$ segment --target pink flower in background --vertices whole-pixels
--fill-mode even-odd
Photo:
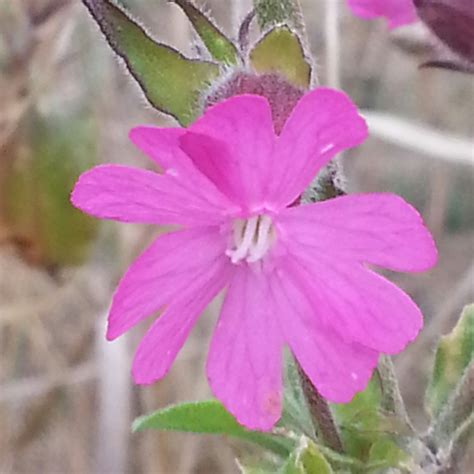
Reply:
[[[391,29],[417,21],[417,16],[415,7],[412,0],[347,0],[349,7],[354,14],[365,19],[371,19],[379,17],[383,17],[387,19],[388,24]]]
[[[281,416],[282,349],[287,344],[321,394],[332,402],[346,402],[366,386],[380,353],[397,353],[416,337],[422,325],[422,314],[413,301],[401,290],[366,266],[370,263],[397,271],[418,272],[432,267],[436,260],[436,247],[418,212],[401,198],[390,194],[366,194],[346,196],[314,204],[291,207],[321,168],[339,151],[358,145],[367,137],[366,125],[349,99],[341,92],[320,88],[302,97],[278,137],[273,130],[271,110],[265,97],[250,95],[235,96],[208,109],[202,118],[186,129],[176,128],[137,127],[130,132],[131,140],[164,170],[164,174],[118,165],[101,165],[81,175],[72,194],[73,205],[98,218],[161,225],[180,225],[180,229],[161,236],[130,266],[115,292],[110,312],[107,338],[114,339],[154,312],[164,310],[143,338],[133,361],[133,377],[138,384],[150,384],[166,374],[204,308],[224,289],[226,294],[208,354],[207,375],[213,392],[244,426],[254,429],[269,430]]]

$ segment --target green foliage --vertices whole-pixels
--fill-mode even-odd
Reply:
[[[25,129],[24,143],[13,162],[4,191],[6,217],[13,234],[29,246],[32,260],[49,265],[67,265],[81,263],[86,255],[90,242],[95,235],[97,227],[97,222],[74,208],[69,201],[69,194],[76,180],[80,174],[95,163],[97,140],[94,123],[85,117],[47,119],[33,112]]]
[[[333,470],[323,454],[319,450],[317,446],[309,439],[303,436],[298,446],[290,456],[284,466],[279,471],[280,474],[332,474]]]
[[[155,42],[138,23],[134,21],[122,10],[116,6],[109,0],[82,0],[98,24],[112,49],[122,58],[133,77],[137,80],[149,101],[156,109],[173,116],[183,125],[187,125],[194,120],[199,113],[199,99],[202,92],[220,73],[219,65],[207,61],[193,60],[187,58],[171,47]]]
[[[370,448],[377,437],[381,420],[380,410],[381,396],[380,385],[375,375],[364,391],[357,394],[352,401],[346,404],[336,404],[332,406],[335,418],[340,428],[345,450],[348,454],[362,460],[367,460],[369,455]]]
[[[250,53],[250,63],[257,73],[275,73],[280,74],[292,84],[303,89],[309,88],[311,79],[311,66],[305,55],[303,47],[297,35],[292,32],[289,28],[283,26],[274,28],[269,32],[258,42]]]
[[[237,48],[219,29],[206,15],[197,8],[188,0],[169,0],[178,5],[183,10],[210,53],[214,59],[225,64],[238,64],[240,61],[240,56]]]
[[[137,419],[133,425],[133,431],[142,431],[148,429],[194,433],[200,433],[231,436],[258,445],[263,448],[283,456],[287,456],[293,447],[293,441],[278,435],[247,430],[240,425],[231,414],[226,411],[222,404],[215,400],[184,403],[163,409]]]
[[[382,438],[374,442],[370,449],[368,466],[372,466],[370,471],[380,471],[380,469],[387,469],[393,467],[400,467],[408,458],[407,453],[400,448],[393,440],[383,436]]]
[[[426,404],[427,410],[434,416],[438,416],[448,399],[455,389],[468,365],[470,364],[474,357],[474,304],[465,307],[462,313],[459,321],[451,333],[441,338],[436,352],[432,377],[426,393]]]
[[[403,435],[406,428],[402,421],[392,414],[382,411],[383,396],[378,376],[375,374],[365,390],[357,394],[352,401],[346,404],[333,405],[334,414],[340,428],[346,454],[366,464],[366,470],[373,464],[378,467],[383,460],[386,467],[396,467],[408,457],[397,445],[395,441],[399,435]],[[355,464],[352,472],[359,472]]]

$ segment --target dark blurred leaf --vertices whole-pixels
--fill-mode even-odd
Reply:
[[[250,63],[257,73],[275,73],[281,75],[292,84],[298,87],[307,89],[310,85],[311,77],[311,67],[309,61],[306,59],[302,45],[298,37],[288,27],[276,27],[265,35],[255,46],[250,53]]]
[[[214,59],[225,64],[237,64],[240,60],[239,52],[235,45],[230,41],[206,15],[197,8],[188,0],[168,0],[177,4],[185,13],[193,25],[198,34]]]
[[[226,435],[244,440],[286,457],[292,449],[293,441],[273,434],[247,430],[238,423],[232,415],[227,412],[221,403],[215,400],[205,401],[184,403],[172,406],[138,418],[133,425],[133,431],[141,431],[149,429],[205,434]]]
[[[94,17],[112,49],[124,60],[129,71],[139,83],[150,103],[157,109],[173,116],[183,125],[189,124],[199,113],[199,99],[202,92],[219,74],[219,66],[210,62],[189,59],[170,47],[156,42],[148,36],[141,26],[130,18],[125,12],[116,6],[109,0],[83,0],[90,13]]]
[[[13,235],[26,246],[31,260],[51,265],[64,265],[80,263],[84,258],[97,228],[97,222],[72,207],[69,202],[69,194],[79,174],[94,164],[96,157],[96,147],[97,139],[95,125],[90,119],[83,117],[53,119],[41,117],[33,112],[25,129],[23,140],[13,161],[4,191],[4,196],[7,220],[11,226]]]
[[[439,39],[460,56],[470,62],[474,64],[474,2],[471,0],[414,0],[418,15],[421,19],[433,32]]]

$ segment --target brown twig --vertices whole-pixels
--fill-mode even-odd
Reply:
[[[342,442],[330,408],[327,402],[320,394],[297,361],[296,363],[301,380],[302,386],[311,416],[313,423],[320,434],[325,444],[334,451],[341,453],[344,451]]]

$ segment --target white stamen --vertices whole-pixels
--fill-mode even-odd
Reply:
[[[240,219],[234,220],[233,231],[233,246],[227,250],[226,253],[234,264],[238,263],[242,260],[252,263],[262,259],[270,248],[273,243],[275,236],[271,218],[265,215],[254,216],[245,221]]]
[[[258,216],[254,216],[248,220],[245,225],[245,229],[242,237],[240,242],[236,241],[236,249],[230,252],[229,256],[231,257],[232,263],[236,263],[244,258],[248,253],[253,241],[255,232],[257,228]]]
[[[233,229],[234,243],[237,248],[241,245],[243,239],[246,223],[246,221],[241,219],[237,219],[234,223]]]
[[[270,216],[263,215],[260,219],[258,229],[257,241],[251,245],[249,254],[246,260],[249,262],[254,262],[260,260],[266,253],[271,245],[272,241],[270,234],[272,231],[272,222]]]

